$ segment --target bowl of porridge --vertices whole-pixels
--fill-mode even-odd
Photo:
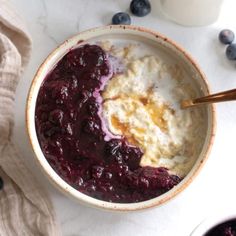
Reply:
[[[190,184],[204,164],[209,154],[215,133],[215,114],[213,105],[195,107],[184,110],[180,108],[180,101],[209,94],[209,89],[204,75],[193,59],[179,46],[169,39],[157,33],[147,29],[133,26],[106,26],[85,31],[67,40],[51,53],[39,68],[33,80],[28,96],[26,112],[26,122],[30,141],[39,165],[51,182],[63,192],[88,205],[105,209],[121,211],[132,211],[160,205],[173,198]]]

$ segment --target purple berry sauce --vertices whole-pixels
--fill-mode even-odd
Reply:
[[[143,152],[137,147],[130,145],[125,137],[115,136],[109,132],[102,118],[102,104],[103,100],[101,94],[107,82],[117,71],[114,65],[114,60],[110,60],[108,54],[102,50],[99,46],[86,44],[70,51],[64,56],[50,73],[46,77],[40,89],[37,100],[35,118],[37,134],[40,145],[45,156],[52,167],[66,182],[81,192],[95,198],[111,202],[127,203],[144,201],[158,196],[168,191],[181,181],[179,177],[174,175],[169,175],[167,168],[142,167],[139,165]]]
[[[228,221],[218,225],[213,228],[208,232],[204,235],[207,236],[236,236],[236,219],[234,219],[229,221]]]

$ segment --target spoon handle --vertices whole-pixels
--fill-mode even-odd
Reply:
[[[191,100],[185,100],[181,102],[181,108],[186,108],[202,104],[211,103],[223,102],[228,101],[236,100],[236,89],[232,89],[232,90],[225,91],[198,98]]]

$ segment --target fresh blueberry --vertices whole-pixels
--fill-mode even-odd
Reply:
[[[136,16],[142,17],[145,16],[150,13],[151,9],[151,5],[149,1],[150,0],[132,0],[130,6],[130,11]]]
[[[233,41],[235,36],[233,32],[232,31],[228,29],[225,29],[221,31],[219,35],[219,39],[221,43],[226,44],[231,44]]]
[[[0,176],[0,190],[3,189],[4,183],[2,178]]]
[[[130,25],[131,23],[131,19],[129,15],[130,14],[128,14],[124,12],[118,12],[120,13],[116,13],[112,18],[112,24],[117,25],[121,24],[126,25]]]
[[[229,60],[236,60],[236,44],[229,44],[231,45],[227,46],[226,51],[226,55]]]

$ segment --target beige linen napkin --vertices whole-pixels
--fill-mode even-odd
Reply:
[[[8,0],[0,0],[0,175],[4,182],[4,187],[0,192],[0,236],[36,236],[40,235],[45,236],[56,236],[60,235],[55,220],[55,215],[51,203],[46,194],[36,181],[31,172],[25,166],[16,148],[12,142],[12,133],[14,122],[14,100],[16,87],[23,70],[29,59],[31,48],[31,42],[27,32],[22,21],[10,4]]]

